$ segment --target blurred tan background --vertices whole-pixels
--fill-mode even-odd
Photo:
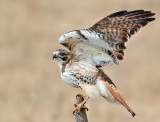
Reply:
[[[131,108],[135,111],[139,118],[133,118],[125,108],[121,106],[109,103],[103,99],[97,102],[91,100],[86,104],[89,109],[88,113],[89,122],[156,122],[160,121],[160,58],[159,54],[160,50],[160,8],[160,0],[99,0],[78,0],[80,1],[72,0],[1,0],[0,3],[0,122],[75,122],[75,117],[71,114],[74,108],[75,96],[78,92],[84,94],[81,90],[70,87],[61,80],[58,66],[52,61],[52,51],[58,48],[64,48],[59,44],[58,40],[61,35],[71,30],[87,28],[89,27],[99,20],[111,13],[122,10],[134,10],[139,9],[150,10],[156,13],[157,20],[149,24],[134,36],[132,38],[128,44],[125,57],[119,66],[115,67],[105,67],[103,68],[117,86],[120,92]]]

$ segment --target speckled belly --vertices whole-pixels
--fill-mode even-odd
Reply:
[[[96,78],[98,71],[99,70],[92,65],[84,62],[79,62],[81,63],[76,63],[73,65],[66,66],[65,70],[62,74],[61,72],[61,76],[64,81],[65,82],[70,85],[74,87],[79,87],[79,83],[91,83],[89,84],[95,83]]]

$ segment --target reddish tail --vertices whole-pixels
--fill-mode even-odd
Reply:
[[[116,100],[122,104],[132,115],[134,118],[136,115],[126,103],[120,95],[115,87],[111,84],[105,84],[105,85],[108,90]]]

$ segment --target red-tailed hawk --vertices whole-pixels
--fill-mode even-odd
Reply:
[[[77,106],[76,110],[80,111],[81,108],[84,107],[85,102],[90,98],[97,100],[101,96],[110,102],[115,103],[120,103],[131,113],[133,117],[136,115],[126,103],[120,95],[115,85],[109,77],[102,71],[101,67],[108,65],[110,66],[114,65],[118,65],[120,60],[122,60],[124,55],[124,51],[126,48],[125,44],[131,37],[133,35],[139,30],[150,22],[156,19],[151,17],[156,15],[150,11],[138,10],[133,11],[122,11],[114,13],[104,18],[88,29],[77,30],[71,31],[65,34],[60,37],[59,42],[70,50],[69,52],[65,50],[61,49],[55,50],[53,53],[53,58],[60,68],[61,74],[62,79],[67,83],[72,86],[84,90],[87,96],[83,102]]]

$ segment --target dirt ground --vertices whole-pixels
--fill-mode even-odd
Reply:
[[[107,15],[120,10],[134,10],[139,9],[150,10],[156,13],[157,20],[149,24],[134,36],[127,45],[127,47],[124,59],[119,66],[111,67],[103,67],[104,71],[109,75],[118,88],[120,92],[131,108],[135,111],[138,116],[137,118],[133,118],[125,108],[119,105],[109,103],[102,98],[97,102],[90,100],[86,104],[89,109],[87,113],[88,115],[89,122],[156,122],[160,121],[160,57],[158,53],[160,52],[160,20],[160,0],[111,0],[78,0],[1,0],[0,2],[0,122],[75,122],[75,117],[71,114],[74,108],[75,96],[78,92],[84,94],[81,90],[70,87],[61,80],[58,66],[52,61],[52,53],[56,48],[65,48],[59,44],[58,40],[61,35],[69,31],[91,27],[96,22]]]

